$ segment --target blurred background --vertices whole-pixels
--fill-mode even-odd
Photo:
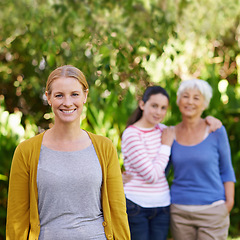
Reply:
[[[122,165],[121,144],[121,135],[125,127],[127,119],[137,105],[138,98],[146,87],[150,85],[160,85],[166,89],[170,95],[170,108],[164,123],[168,125],[174,125],[180,121],[180,116],[176,104],[176,91],[180,82],[185,79],[200,78],[209,82],[213,89],[213,96],[209,108],[204,112],[204,116],[211,115],[220,119],[226,127],[231,147],[233,166],[237,177],[235,204],[231,214],[230,239],[235,239],[240,236],[240,190],[239,186],[240,164],[240,0],[88,0],[1,0],[0,17],[0,176],[0,239],[5,239],[5,230],[7,195],[9,173],[13,152],[18,143],[50,127],[53,120],[53,115],[44,97],[45,85],[49,73],[60,65],[71,64],[82,70],[86,76],[90,87],[88,102],[85,106],[82,121],[82,128],[108,137],[112,140],[118,151],[120,161]],[[172,173],[168,178],[171,184]]]

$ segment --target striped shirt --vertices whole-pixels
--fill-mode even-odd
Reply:
[[[153,128],[141,128],[131,125],[123,132],[122,139],[122,151],[124,159],[124,165],[127,174],[133,175],[132,180],[124,185],[125,196],[130,200],[143,207],[159,207],[168,206],[170,203],[169,187],[165,175],[165,169],[168,163],[170,154],[170,146],[164,145],[161,144],[161,139],[162,131],[166,126],[162,124],[158,124]]]

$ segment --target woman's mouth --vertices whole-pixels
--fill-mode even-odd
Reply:
[[[66,110],[60,109],[60,111],[66,114],[70,114],[74,112],[76,110],[74,109],[70,110]]]

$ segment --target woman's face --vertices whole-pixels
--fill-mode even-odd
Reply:
[[[75,121],[80,122],[80,118],[83,108],[83,106],[86,101],[88,92],[83,90],[83,86],[77,79],[69,77],[70,78],[59,78],[53,81],[51,85],[51,94],[46,93],[47,98],[49,103],[52,107],[53,112],[55,115],[55,123],[60,122],[66,123],[75,122]]]
[[[145,125],[149,127],[153,127],[157,124],[161,122],[164,118],[167,112],[168,105],[169,103],[168,99],[165,95],[158,93],[160,94],[157,94],[151,95],[147,102],[145,103],[142,101],[140,101],[139,106],[143,112],[141,120],[142,119],[147,124]]]
[[[203,111],[205,110],[204,97],[200,92],[198,89],[186,89],[181,95],[179,101],[179,109],[183,116],[192,117],[199,117],[201,116]]]

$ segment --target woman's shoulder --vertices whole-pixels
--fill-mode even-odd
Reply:
[[[97,143],[110,144],[112,144],[112,141],[107,137],[100,135],[90,132],[87,131],[88,134],[91,140]]]
[[[216,129],[217,130],[212,133],[219,134],[225,134],[226,133],[226,129],[224,125],[223,124],[220,128]]]
[[[104,136],[96,134],[89,132],[87,132],[97,153],[102,153],[104,154],[109,153],[113,153],[117,154],[116,152],[116,148],[113,143],[110,139]]]
[[[21,155],[22,156],[29,156],[36,153],[39,153],[41,148],[42,141],[43,135],[45,133],[39,133],[41,134],[37,134],[37,135],[25,140],[18,144],[18,145],[15,150],[15,155],[17,156]]]
[[[229,137],[228,136],[226,129],[224,125],[222,125],[222,126],[213,132],[211,132],[211,135],[216,137],[217,139],[222,140],[225,138]]]
[[[44,133],[43,131],[42,133],[40,133],[30,138],[25,140],[20,143],[19,143],[18,147],[20,148],[29,147],[31,145],[39,145],[39,144],[41,145],[42,140]]]

